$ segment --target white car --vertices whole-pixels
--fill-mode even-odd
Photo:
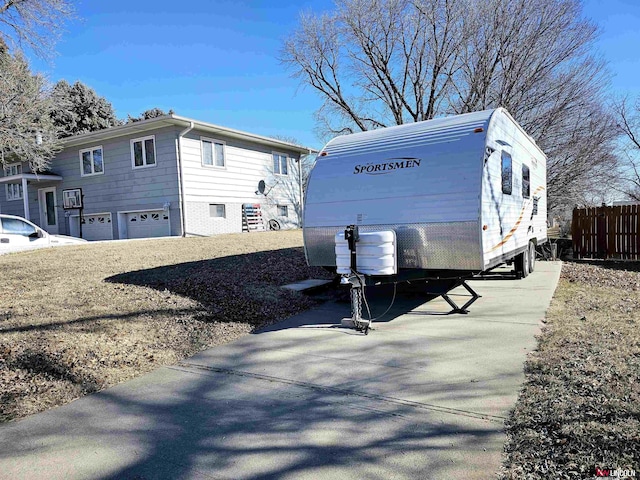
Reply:
[[[21,217],[10,215],[0,214],[0,254],[40,248],[87,243],[84,239],[61,235],[51,235],[39,227],[27,220]]]

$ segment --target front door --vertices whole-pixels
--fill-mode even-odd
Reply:
[[[54,187],[38,189],[38,193],[40,216],[40,225],[43,229],[52,234],[58,234],[58,219],[56,203],[56,188]]]

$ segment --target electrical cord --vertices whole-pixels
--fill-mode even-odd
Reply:
[[[394,304],[396,296],[397,290],[397,282],[393,282],[394,288],[393,296],[390,304],[384,313],[372,319],[371,311],[367,300],[366,295],[365,277],[356,271],[351,268],[351,272],[359,279],[362,286],[362,296],[369,318],[369,322],[372,322],[381,318],[388,313]]]
[[[394,287],[394,291],[392,299],[390,304],[384,313],[374,318],[371,318],[371,314],[369,306],[366,298],[365,289],[363,285],[363,298],[368,314],[370,323],[381,318],[385,315],[387,314],[394,304],[396,296],[397,288],[397,282],[393,282]]]

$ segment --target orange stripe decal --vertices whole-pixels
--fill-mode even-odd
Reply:
[[[489,250],[484,253],[490,253],[504,245],[514,234],[517,230],[523,218],[526,209],[533,199],[531,197],[528,202],[523,206],[518,219],[511,230],[501,239],[501,241]],[[541,191],[545,189],[545,187],[541,186],[535,190],[531,196],[532,197]]]

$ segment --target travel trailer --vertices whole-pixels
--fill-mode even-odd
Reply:
[[[458,278],[460,286],[468,278],[507,262],[514,262],[517,274],[523,278],[533,271],[535,264],[535,246],[547,241],[546,156],[504,108],[489,110],[340,136],[332,140],[320,151],[308,182],[304,213],[304,243],[308,265],[335,269],[346,277],[356,274],[377,282],[419,278]],[[369,239],[364,243],[359,256],[359,239],[376,232],[388,232],[383,250],[372,248]]]

